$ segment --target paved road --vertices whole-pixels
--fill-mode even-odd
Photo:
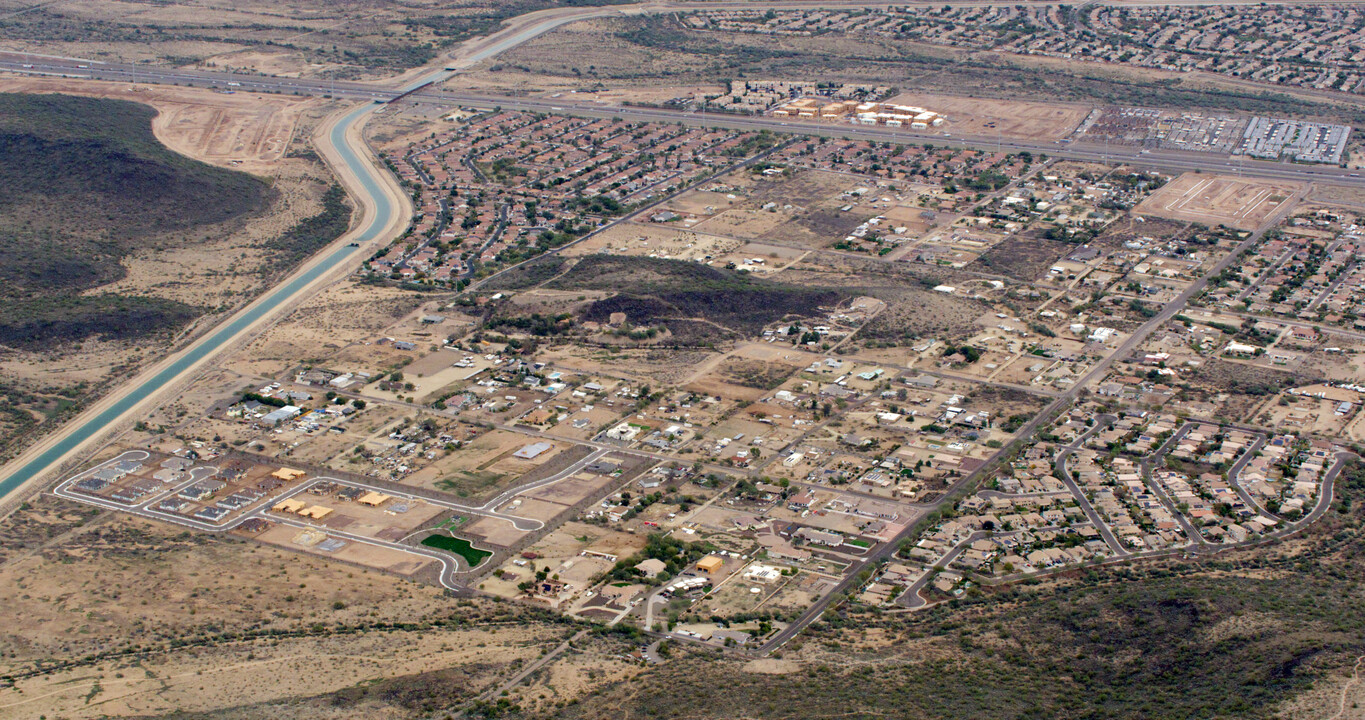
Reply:
[[[919,594],[932,579],[935,574],[933,570],[947,567],[975,541],[992,537],[992,533],[984,531],[975,531],[964,540],[953,547],[941,558],[932,564],[921,577],[909,586],[896,600],[896,604],[907,609],[916,609],[926,606],[928,602]]]
[[[420,72],[396,89],[378,88],[360,83],[304,82],[269,77],[162,68],[141,68],[136,65],[0,51],[0,69],[26,74],[217,87],[230,92],[245,91],[321,95],[372,101],[345,114],[318,141],[321,154],[342,165],[334,169],[365,211],[362,223],[306,264],[304,268],[180,352],[100,401],[97,405],[0,470],[0,503],[11,500],[21,489],[36,483],[103,436],[105,432],[135,418],[154,396],[193,377],[211,357],[260,330],[278,312],[320,289],[321,283],[336,270],[361,259],[371,243],[400,232],[406,205],[393,179],[373,161],[358,129],[378,107],[374,104],[430,82],[444,81],[461,68],[471,66],[573,20],[620,12],[618,8],[576,8],[569,11],[553,10],[511,20],[505,30],[463,46],[445,68]]]
[[[1229,470],[1228,475],[1229,484],[1248,507],[1272,518],[1278,517],[1269,512],[1253,499],[1241,482],[1240,475],[1245,466],[1253,459],[1255,455],[1266,443],[1266,437],[1258,432],[1252,445],[1245,449]]]
[[[996,451],[983,467],[958,481],[943,498],[938,506],[949,501],[957,489],[973,485],[990,472],[997,462],[1032,438],[1042,423],[1050,420],[1077,397],[1080,392],[1103,376],[1118,358],[1127,357],[1153,332],[1180,312],[1192,298],[1202,293],[1209,281],[1261,239],[1267,229],[1276,225],[1289,211],[1293,203],[1287,202],[1282,208],[1266,220],[1262,229],[1249,235],[1247,239],[1135,331],[1113,351],[1100,360],[1069,390],[1057,398],[1018,430],[1013,441]],[[861,582],[857,576],[862,570],[873,567],[892,556],[902,541],[919,530],[917,522],[909,525],[855,568],[836,586],[835,590],[813,603],[796,621],[773,637],[761,650],[766,653],[777,649],[790,640],[805,626],[819,618],[830,604],[840,600],[844,594]]]
[[[1054,464],[1055,474],[1066,486],[1111,550],[1119,557],[1126,556],[1128,552],[1113,534],[1107,523],[1102,520],[1089,501],[1084,492],[1074,480],[1067,468],[1068,459],[1095,433],[1107,427],[1118,418],[1109,414],[1101,414],[1095,418],[1096,422],[1093,427],[1070,444],[1062,448]]]
[[[320,278],[354,255],[354,247],[340,247],[246,309],[162,367],[159,372],[116,394],[80,419],[76,425],[53,436],[5,470],[0,486],[0,499],[50,471],[105,430],[133,416],[139,402],[188,377],[207,358],[246,335],[275,310],[292,302]],[[16,53],[0,53],[0,70],[108,80],[174,83],[247,91],[324,95],[384,102],[425,83],[446,80],[461,66],[472,65],[573,19],[573,13],[553,17],[490,40],[452,66],[420,77],[395,90],[362,83],[342,83],[163,68]],[[948,140],[945,135],[876,127],[837,126],[782,122],[769,118],[715,116],[700,119],[691,113],[643,108],[604,107],[592,101],[514,98],[456,93],[427,88],[409,96],[416,101],[425,100],[454,105],[500,105],[509,109],[619,116],[635,120],[651,120],[752,130],[764,129],[795,133],[900,142],[931,140],[941,143],[1025,150],[1082,160],[1117,160],[1108,149],[1075,144],[1051,145],[966,135]],[[329,143],[358,181],[357,193],[375,210],[357,239],[362,244],[375,239],[392,226],[398,207],[381,188],[385,183],[365,156],[358,137],[349,133],[375,109],[361,106],[347,115],[329,134]],[[1236,169],[1265,177],[1326,180],[1365,187],[1365,181],[1338,168],[1309,169],[1288,163],[1237,162]],[[1175,169],[1234,169],[1232,161],[1205,154],[1162,151],[1130,158],[1133,165]],[[1157,319],[1164,321],[1186,303],[1201,281],[1168,306]],[[1231,261],[1232,255],[1210,273],[1215,274]],[[1244,249],[1260,238],[1259,232],[1244,244]],[[1124,347],[1136,347],[1136,333]],[[1095,370],[1107,368],[1107,361]]]
[[[1122,163],[1135,167],[1175,171],[1218,171],[1275,179],[1324,182],[1365,188],[1365,179],[1350,170],[1331,166],[1309,166],[1173,150],[1155,150],[1146,154],[1130,149],[1118,150],[1103,144],[1005,140],[993,135],[955,134],[939,130],[917,131],[885,127],[814,123],[711,113],[700,115],[689,111],[615,106],[589,99],[516,97],[441,90],[438,85],[461,69],[570,21],[559,17],[512,35],[452,64],[453,70],[438,70],[394,90],[371,83],[341,82],[156,67],[70,58],[42,57],[0,51],[0,69],[23,74],[184,85],[241,91],[321,96],[384,103],[429,80],[438,83],[407,96],[403,101],[447,107],[470,106],[597,117],[618,117],[635,121],[652,121],[743,130],[757,130],[894,143],[918,143],[1030,152],[1074,160]]]
[[[995,137],[914,132],[889,128],[807,124],[770,119],[712,115],[705,118],[679,111],[604,106],[590,101],[502,97],[442,91],[433,86],[410,95],[412,102],[483,106],[599,117],[616,116],[631,120],[654,121],[902,143],[931,141],[941,145],[997,148],[1081,160],[1124,163],[1140,168],[1225,171],[1276,179],[1317,181],[1365,187],[1365,180],[1338,168],[1316,168],[1251,160],[1235,162],[1217,155],[1164,151],[1141,154],[1118,153],[1095,145],[1004,141]],[[447,79],[453,72],[444,70],[419,77],[395,90],[362,83],[339,83],[136,66],[95,61],[0,53],[0,71],[121,81],[171,83],[247,91],[333,96],[348,99],[385,102],[426,82]],[[353,248],[341,248],[290,283],[277,289],[149,380],[120,395],[112,406],[60,435],[52,447],[0,481],[0,493],[10,493],[29,480],[45,474],[80,445],[129,415],[138,401],[187,376],[195,363],[242,336],[257,320],[296,297],[303,288],[352,255]],[[332,144],[364,187],[364,194],[377,208],[360,242],[375,239],[391,218],[395,207],[379,189],[381,181],[347,133],[374,109],[373,104],[353,110],[332,132]],[[1056,410],[1071,402],[1080,390],[1104,373],[1115,358],[1126,356],[1154,330],[1175,315],[1207,283],[1200,279],[1099,363],[1069,391],[1060,396],[1018,432],[1016,441],[991,457],[994,461],[1032,434]],[[836,589],[770,642],[764,649],[778,648],[852,586],[858,571],[889,557],[914,525],[870,556]],[[468,66],[579,17],[568,13],[495,39],[460,61]],[[1204,277],[1214,276],[1261,237],[1257,232]],[[746,4],[742,7],[812,7],[800,3]],[[631,7],[625,11],[665,11],[677,5],[656,4],[647,8]],[[957,482],[953,488],[964,487],[981,477],[984,469]],[[621,13],[622,9],[595,9],[593,13]]]
[[[1106,427],[1117,418],[1112,415],[1098,415],[1096,425],[1063,449],[1054,466],[1057,476],[1067,485],[1070,495],[1076,498],[1092,524],[1118,558],[1126,557],[1130,554],[1113,535],[1107,524],[1101,520],[1080,489],[1070,478],[1065,466],[1067,458],[1084,444],[1090,436]],[[932,572],[926,574],[914,583],[896,600],[897,604],[906,609],[917,609],[928,604],[919,593],[930,581]],[[1012,534],[977,531],[951,549],[944,557],[932,564],[934,568],[947,567],[976,540]],[[1041,494],[1010,495],[993,491],[983,491],[983,496],[1020,497],[1035,497]]]
[[[393,182],[380,176],[354,130],[369,116],[373,107],[364,105],[343,116],[322,139],[345,166],[339,169],[343,177],[353,178],[352,190],[359,194],[361,205],[369,210],[361,224],[295,274],[182,351],[109,396],[79,418],[4,468],[0,488],[0,501],[53,471],[86,445],[98,439],[108,430],[139,415],[145,408],[148,399],[198,373],[210,358],[254,333],[292,303],[320,289],[322,282],[338,269],[361,257],[360,248],[384,236],[402,213],[402,207],[385,188]]]
[[[497,511],[497,507],[515,494],[545,487],[570,476],[606,454],[606,450],[597,450],[554,475],[513,488],[481,506],[470,506],[450,501],[438,493],[407,492],[397,489],[390,483],[374,484],[359,480],[321,475],[309,481],[272,495],[266,495],[250,504],[249,509],[226,522],[216,522],[157,509],[161,502],[173,497],[196,482],[216,476],[217,467],[205,466],[192,468],[185,479],[129,504],[77,491],[73,485],[100,470],[123,461],[143,462],[151,456],[145,451],[129,450],[115,458],[65,480],[54,488],[53,493],[67,499],[207,532],[230,532],[251,519],[257,518],[302,529],[324,530],[330,537],[424,556],[441,562],[440,584],[454,592],[468,592],[459,577],[477,570],[453,555],[423,546],[383,540],[306,522],[301,519],[268,510],[278,503],[307,493],[313,486],[326,482],[385,494],[400,500],[427,502],[463,515],[496,518],[510,523],[519,530],[530,532],[546,527],[542,521]]]
[[[1158,500],[1182,527],[1188,540],[1200,546],[1209,546],[1213,544],[1190,522],[1185,513],[1180,511],[1161,485],[1153,477],[1152,469],[1154,464],[1159,464],[1171,450],[1195,425],[1187,423],[1177,430],[1159,447],[1151,454],[1143,458],[1140,462],[1141,476]]]
[[[1351,268],[1357,260],[1348,260],[1343,266],[1338,278],[1332,282],[1304,307],[1303,311],[1310,312],[1323,302],[1342,284],[1349,278]],[[1324,263],[1348,240],[1344,235],[1333,242],[1323,251]],[[1260,277],[1269,277],[1267,273]]]
[[[1224,309],[1210,309],[1211,312],[1256,320],[1265,320],[1277,324],[1295,327],[1312,328],[1326,334],[1333,334],[1348,337],[1359,340],[1365,340],[1365,333],[1357,332],[1341,327],[1306,321],[1286,318],[1278,316],[1260,315]]]

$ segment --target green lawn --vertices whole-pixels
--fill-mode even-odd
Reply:
[[[470,567],[477,567],[484,559],[493,553],[477,549],[469,541],[462,539],[439,534],[431,534],[421,541],[422,545],[448,551],[458,555],[464,559]]]

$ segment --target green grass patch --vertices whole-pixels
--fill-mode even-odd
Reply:
[[[493,553],[475,548],[470,541],[462,539],[439,534],[433,534],[428,536],[421,541],[422,545],[454,553],[464,559],[470,567],[476,567],[486,558]]]

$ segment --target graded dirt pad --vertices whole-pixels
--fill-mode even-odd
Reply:
[[[181,154],[216,165],[257,172],[281,158],[295,132],[295,127],[304,108],[317,103],[314,99],[244,93],[226,94],[205,89],[157,85],[135,85],[92,81],[20,78],[0,78],[0,92],[58,93],[134,101],[153,106],[159,113],[153,121],[153,131],[160,141]]]
[[[1245,230],[1254,230],[1268,217],[1281,208],[1283,203],[1304,190],[1303,183],[1187,173],[1166,184],[1133,209],[1134,214],[1147,215],[1195,222],[1210,226],[1225,225]]]
[[[327,528],[337,529],[353,535],[391,539],[400,538],[420,529],[431,525],[433,519],[447,511],[444,507],[435,505],[419,500],[389,500],[381,505],[372,507],[358,502],[341,502],[328,501],[326,505],[335,511],[320,523]],[[395,505],[406,505],[408,510],[399,513],[394,510]]]
[[[393,549],[346,540],[346,545],[330,552],[319,550],[319,544],[306,544],[296,541],[305,530],[298,527],[276,524],[271,528],[256,536],[255,540],[297,552],[305,552],[327,558],[332,558],[404,576],[412,576],[434,560],[423,556]],[[325,533],[326,528],[319,527],[316,532]]]
[[[506,514],[522,518],[547,522],[568,509],[568,505],[538,499],[525,496],[516,497],[522,502],[515,508],[511,508],[511,503],[505,504],[499,509]]]
[[[887,102],[921,107],[944,115],[947,119],[942,129],[960,133],[985,135],[998,134],[1007,137],[1052,140],[1058,139],[1073,130],[1092,109],[1088,105],[1061,103],[1040,103],[960,97],[923,93],[902,93]]]
[[[492,517],[483,517],[459,529],[459,535],[482,539],[476,545],[482,546],[486,544],[502,547],[508,547],[521,540],[527,533],[517,529],[510,521]]]
[[[552,484],[525,493],[525,497],[535,498],[569,506],[573,505],[603,488],[615,480],[610,476],[581,472]]]

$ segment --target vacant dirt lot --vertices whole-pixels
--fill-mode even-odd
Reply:
[[[1224,225],[1246,230],[1254,230],[1268,217],[1282,207],[1283,203],[1305,188],[1299,183],[1186,173],[1163,187],[1148,197],[1134,209],[1135,213],[1195,222],[1211,226]]]
[[[742,246],[742,241],[705,232],[695,232],[674,223],[661,224],[649,223],[623,223],[598,234],[566,250],[563,254],[569,257],[596,253],[699,261],[708,256],[716,257],[735,250]]]
[[[136,85],[89,81],[6,77],[0,79],[0,92],[58,93],[134,101],[153,106],[159,113],[153,122],[153,130],[159,140],[177,152],[208,163],[258,173],[269,172],[270,166],[280,160],[293,137],[301,115],[306,108],[321,104],[315,99],[235,93],[230,95],[204,89],[157,85]]]
[[[922,93],[905,93],[895,97],[890,102],[917,106],[940,113],[948,118],[944,126],[955,132],[977,134],[999,134],[1009,137],[1055,140],[1070,132],[1084,119],[1091,109],[1088,105],[1061,103],[1040,103],[971,98]]]
[[[1035,280],[1042,274],[1057,260],[1065,255],[1077,246],[1071,244],[1040,238],[1021,236],[1010,236],[1000,243],[979,257],[970,268],[986,272],[994,272],[1025,281]]]

